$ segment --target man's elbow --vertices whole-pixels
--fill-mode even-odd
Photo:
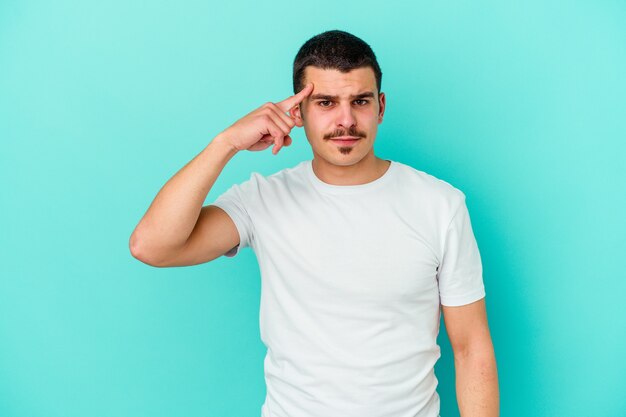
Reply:
[[[490,338],[483,338],[483,339],[453,346],[454,357],[456,361],[461,361],[469,359],[480,361],[491,362],[495,357],[494,347]]]
[[[132,256],[136,259],[147,265],[155,267],[164,267],[160,263],[151,258],[145,253],[138,237],[133,233],[130,238],[129,243],[129,249]]]

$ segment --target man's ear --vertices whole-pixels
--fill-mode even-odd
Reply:
[[[378,124],[382,123],[385,110],[386,106],[386,100],[385,93],[380,92],[379,97],[379,107]]]
[[[297,127],[302,127],[303,123],[301,111],[301,103],[289,110],[289,114],[293,119]]]

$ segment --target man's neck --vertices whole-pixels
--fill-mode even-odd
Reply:
[[[385,174],[390,165],[390,161],[384,160],[373,155],[370,157],[366,157],[354,165],[342,166],[331,164],[321,159],[314,158],[312,162],[312,167],[315,174],[319,179],[326,183],[333,185],[360,185],[372,182],[381,177]]]

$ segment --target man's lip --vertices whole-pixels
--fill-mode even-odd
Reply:
[[[357,140],[361,138],[357,137],[353,137],[346,136],[342,137],[337,137],[330,139],[333,140]]]

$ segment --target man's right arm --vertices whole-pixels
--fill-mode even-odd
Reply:
[[[202,207],[203,202],[226,164],[239,151],[220,133],[201,152],[170,179],[161,189],[130,237],[129,246],[133,256],[143,262],[153,266],[174,266],[191,265],[209,261],[220,256],[239,243],[239,235],[233,222],[223,210],[215,206]]]
[[[310,82],[300,92],[277,103],[268,102],[237,121],[213,139],[206,148],[179,171],[163,186],[130,237],[129,246],[132,255],[143,262],[156,267],[194,265],[212,260],[224,254],[239,244],[239,233],[234,222],[225,211],[214,205],[202,207],[203,202],[228,161],[240,150],[263,151],[273,144],[272,154],[277,154],[280,149],[293,143],[289,133],[297,122],[285,113],[298,104],[314,90]]]

